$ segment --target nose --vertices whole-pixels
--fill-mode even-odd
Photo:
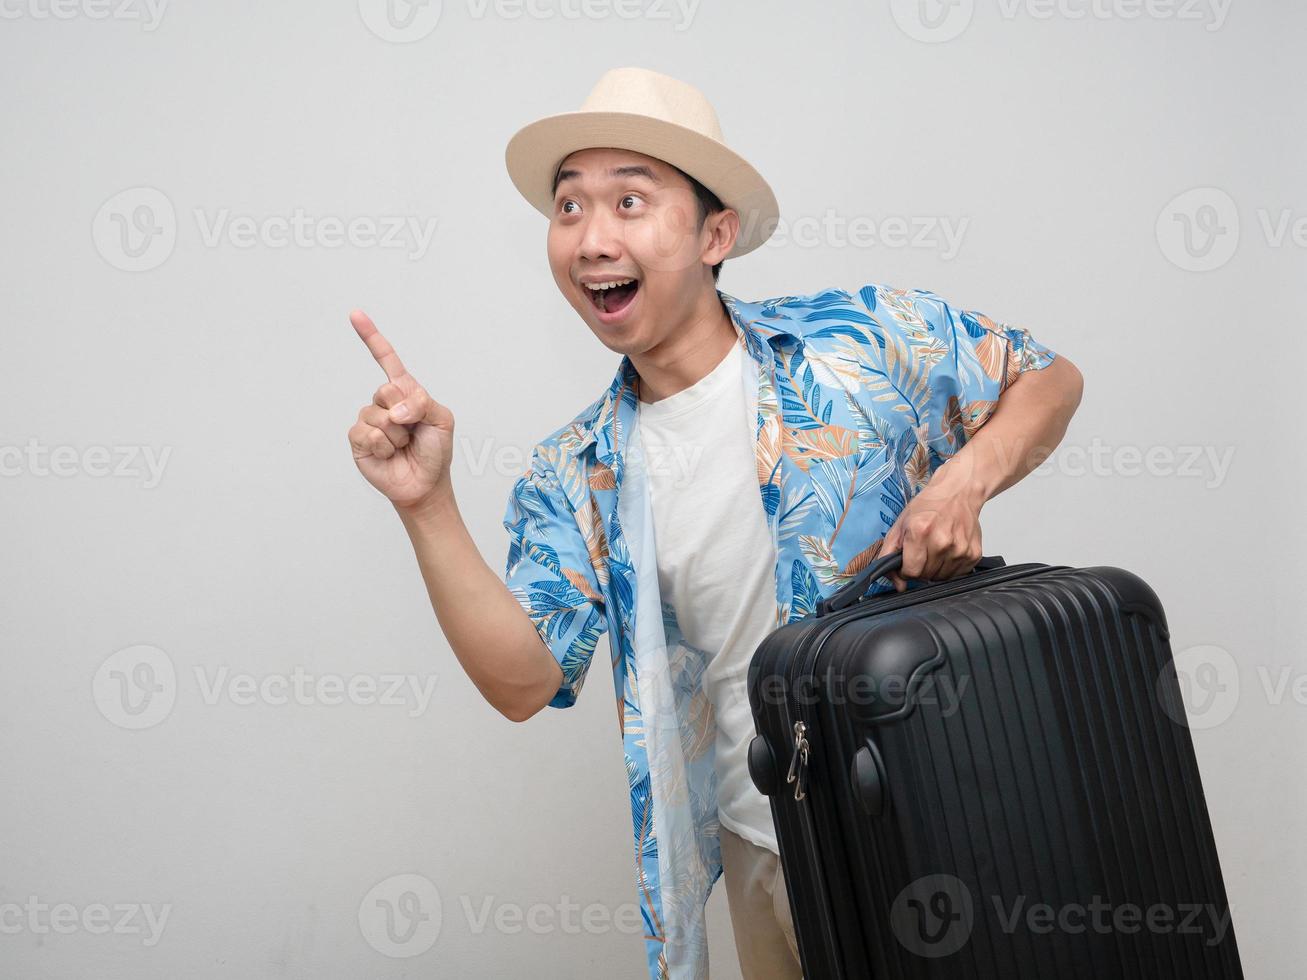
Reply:
[[[620,219],[616,215],[603,211],[586,216],[579,246],[579,258],[587,263],[604,263],[620,258],[623,250],[623,230]]]

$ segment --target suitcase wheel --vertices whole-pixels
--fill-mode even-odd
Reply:
[[[777,771],[774,757],[769,744],[763,736],[757,735],[751,740],[748,751],[748,768],[752,781],[761,794],[771,797],[777,790]]]
[[[883,813],[885,805],[885,782],[884,769],[879,752],[874,742],[869,737],[855,754],[850,765],[851,783],[855,797],[864,811],[871,817],[878,817]]]

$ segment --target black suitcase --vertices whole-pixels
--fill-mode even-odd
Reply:
[[[867,596],[872,581],[901,567],[901,552],[877,560],[805,618],[777,629],[761,643],[750,664],[748,688],[757,731],[749,752],[750,777],[770,802],[806,980],[1007,978],[1104,980],[1242,978],[1222,877],[1159,599],[1141,578],[1115,567],[1078,568],[984,558],[968,576]]]

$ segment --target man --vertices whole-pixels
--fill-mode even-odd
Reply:
[[[986,501],[1024,477],[1059,442],[1080,400],[1082,381],[1074,366],[1020,330],[950,306],[933,293],[877,284],[745,303],[715,288],[722,262],[761,246],[776,224],[776,198],[755,169],[725,145],[710,103],[687,84],[640,68],[606,72],[579,112],[548,117],[519,130],[506,151],[510,175],[523,196],[549,218],[548,259],[559,289],[602,344],[623,356],[607,392],[533,448],[530,465],[512,488],[503,523],[511,538],[503,583],[480,557],[458,514],[449,475],[454,417],[411,377],[368,317],[356,311],[351,321],[388,376],[349,434],[358,468],[394,504],[412,540],[441,627],[465,670],[492,705],[516,722],[575,702],[601,635],[609,634],[617,715],[631,793],[636,875],[651,979],[708,976],[704,905],[717,878],[724,875],[741,968],[750,980],[801,976],[769,805],[748,779],[745,751],[754,730],[745,684],[750,656],[769,631],[806,615],[882,552],[904,551],[892,588],[966,574],[981,556],[980,510]]]

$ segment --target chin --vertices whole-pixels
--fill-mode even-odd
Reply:
[[[629,332],[616,330],[600,324],[587,324],[596,337],[606,348],[615,353],[625,355],[631,355],[640,353],[647,347]]]

